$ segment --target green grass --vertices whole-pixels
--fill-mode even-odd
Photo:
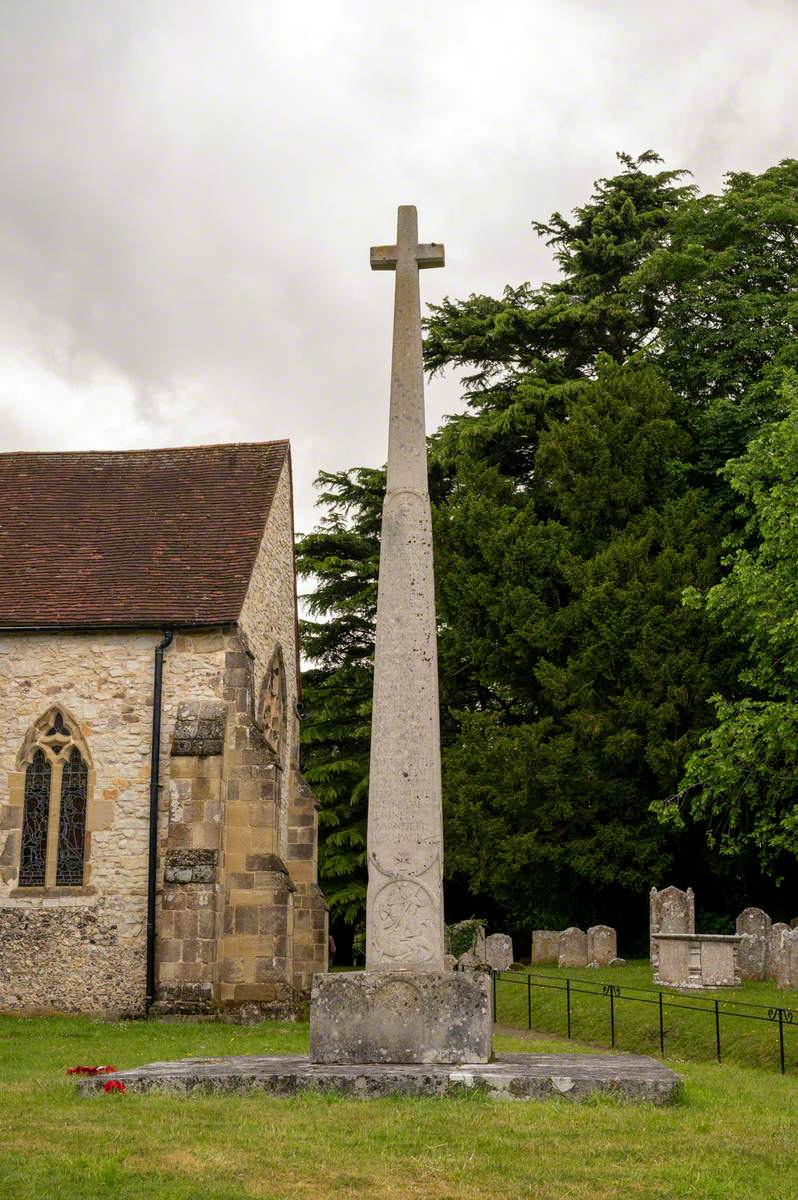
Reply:
[[[795,1024],[784,1023],[785,1062],[788,1071],[798,1072],[798,992],[781,990],[768,983],[745,983],[741,988],[695,993],[662,988],[669,998],[664,1007],[665,1051],[670,1058],[703,1061],[716,1057],[716,1036],[714,1012],[705,1010],[715,998],[719,999],[722,1061],[779,1070],[779,1024],[767,1019],[767,1007],[796,1009]],[[571,1036],[609,1047],[610,1041],[610,1002],[602,993],[602,985],[611,983],[620,988],[620,995],[614,999],[616,1048],[659,1055],[659,1015],[656,996],[635,989],[653,989],[649,962],[643,959],[618,968],[558,970],[555,966],[535,968],[530,972],[533,983],[544,985],[531,987],[532,1027],[562,1036],[567,1030],[565,976],[573,980],[571,991]],[[528,1024],[526,973],[508,972],[497,983],[497,1021],[524,1029]],[[742,1019],[733,1013],[756,1014],[761,1020]],[[768,1006],[761,1009],[743,1007],[747,1005]]]
[[[269,1023],[251,1028],[157,1022],[108,1025],[83,1018],[0,1018],[0,1196],[21,1200],[323,1200],[366,1196],[371,1200],[497,1200],[516,1197],[567,1200],[791,1200],[798,1192],[798,1171],[794,1143],[798,1106],[798,1079],[759,1070],[709,1064],[685,1065],[686,1100],[672,1109],[627,1105],[606,1099],[577,1106],[560,1099],[540,1103],[498,1102],[479,1096],[440,1100],[357,1100],[319,1095],[283,1100],[257,1095],[245,1097],[101,1095],[81,1100],[64,1072],[69,1065],[110,1061],[123,1068],[166,1057],[232,1053],[291,1053],[307,1049],[307,1026]],[[497,1038],[497,1048],[507,1050],[578,1050],[576,1042]]]

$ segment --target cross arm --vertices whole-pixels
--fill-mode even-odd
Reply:
[[[419,269],[445,266],[445,258],[444,245],[437,243],[417,244],[415,254],[415,260]],[[372,270],[395,270],[399,256],[399,247],[395,245],[370,247],[370,261]]]

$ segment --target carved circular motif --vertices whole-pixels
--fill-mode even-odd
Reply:
[[[400,879],[390,881],[381,888],[376,897],[370,912],[373,941],[378,962],[399,965],[428,961],[435,957],[435,907],[432,896],[426,888],[415,880]]]

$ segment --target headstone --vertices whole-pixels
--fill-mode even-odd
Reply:
[[[768,951],[768,980],[776,981],[778,973],[778,965],[781,955],[783,935],[790,932],[790,926],[782,921],[773,924],[770,931]]]
[[[445,935],[448,948],[455,954],[458,967],[470,969],[485,966],[487,962],[485,945],[486,941],[485,926],[480,922],[473,919],[456,923],[448,928]],[[465,940],[465,948],[461,943]]]
[[[560,930],[532,930],[531,965],[538,965],[546,963],[554,963],[558,962]]]
[[[572,968],[588,966],[588,947],[587,934],[577,927],[569,927],[560,934],[559,941],[558,966]]]
[[[657,951],[654,935],[658,933],[695,933],[695,901],[692,887],[684,891],[672,886],[659,891],[652,886],[650,893],[650,955],[652,967],[656,973],[658,968]]]
[[[612,960],[617,958],[617,934],[614,928],[604,925],[599,925],[587,929],[587,946],[588,962],[598,967],[608,966]]]
[[[419,243],[416,208],[402,205],[398,211],[396,245],[371,248],[371,268],[396,271],[386,492],[383,507],[376,626],[367,840],[366,971],[314,976],[311,1000],[311,1059],[315,1062],[487,1062],[491,1054],[490,980],[486,974],[444,971],[440,730],[431,513],[428,491],[419,281],[419,268],[444,266],[443,246]]]
[[[736,918],[736,932],[742,936],[739,948],[739,964],[742,980],[760,980],[767,979],[767,962],[771,927],[772,923],[771,918],[760,908],[748,907]]]
[[[508,935],[497,933],[488,936],[485,941],[485,951],[487,964],[494,970],[499,971],[509,971],[514,961],[512,938]]]
[[[798,989],[798,926],[788,932],[782,934],[780,950],[776,966],[776,984],[781,988]]]

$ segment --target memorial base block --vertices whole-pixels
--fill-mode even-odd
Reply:
[[[368,1064],[391,1063],[428,1064],[488,1063],[491,1059],[492,1020],[489,976],[479,973],[439,972],[363,972],[323,974],[314,975],[310,1013],[310,1061],[319,1064]]]

